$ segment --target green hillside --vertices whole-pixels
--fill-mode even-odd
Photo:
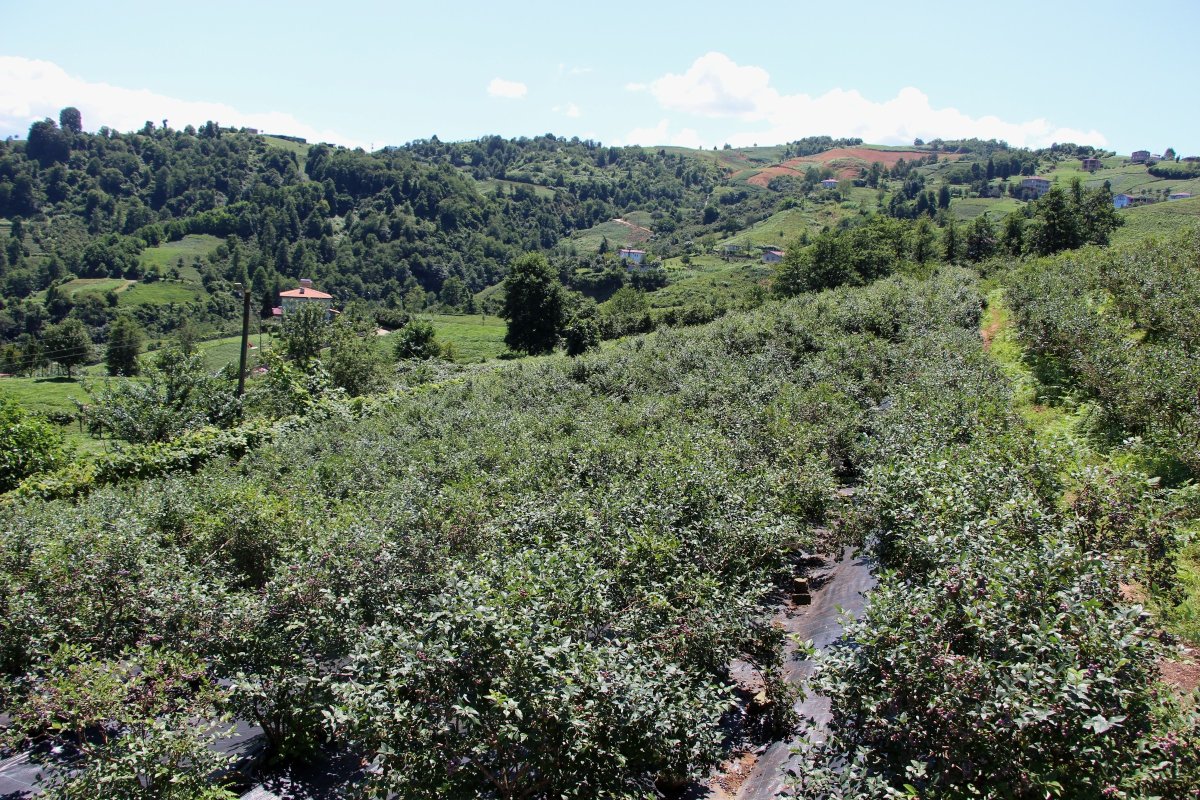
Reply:
[[[1126,209],[1119,213],[1125,224],[1115,232],[1114,241],[1121,243],[1138,241],[1151,237],[1163,238],[1184,227],[1195,227],[1200,225],[1200,192],[1197,196],[1190,199],[1164,202]]]

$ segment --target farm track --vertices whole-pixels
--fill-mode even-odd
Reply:
[[[840,639],[843,632],[843,615],[859,616],[866,608],[867,594],[876,584],[872,563],[867,556],[847,547],[837,561],[828,561],[809,570],[807,574],[814,587],[809,605],[795,605],[788,601],[777,606],[774,619],[789,637],[785,645],[784,676],[788,683],[803,688],[817,665],[813,659],[795,659],[795,641],[809,641],[818,654]],[[830,720],[830,708],[828,698],[803,691],[793,707],[802,720],[799,730],[786,740],[777,740],[753,752],[751,758],[734,756],[730,769],[715,775],[703,786],[695,786],[684,795],[688,800],[768,800],[781,796],[785,786],[786,770],[792,759],[791,748],[802,738],[817,736]],[[735,677],[749,666],[735,663],[731,670]]]

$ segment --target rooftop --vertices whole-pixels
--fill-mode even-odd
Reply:
[[[332,299],[332,295],[307,287],[301,287],[296,289],[285,291],[280,293],[280,298],[320,299]]]

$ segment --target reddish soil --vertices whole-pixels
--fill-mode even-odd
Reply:
[[[982,328],[982,334],[983,344],[985,351],[989,350],[994,339],[1000,330],[1001,324],[999,319],[995,319]]]
[[[1148,596],[1143,588],[1135,584],[1120,582],[1118,585],[1118,591],[1122,599],[1128,603],[1144,604],[1148,601]]]
[[[758,759],[757,755],[751,752],[745,752],[736,756],[728,762],[722,764],[718,774],[710,782],[710,786],[730,796],[735,796],[740,788],[752,771]]]
[[[1200,665],[1196,661],[1196,653],[1194,649],[1187,648],[1182,660],[1177,661],[1164,659],[1158,663],[1161,679],[1170,686],[1182,697],[1190,694],[1200,687]]]
[[[877,150],[860,147],[852,148],[837,148],[813,155],[800,157],[782,163],[786,166],[802,169],[813,163],[823,164],[841,159],[852,159],[868,163],[878,162],[887,167],[892,167],[901,159],[911,161],[928,156],[930,151],[882,150]],[[958,155],[938,153],[939,158],[955,159]]]
[[[813,155],[790,159],[778,165],[765,168],[746,181],[750,184],[765,187],[772,178],[782,175],[801,175],[809,166],[816,165],[828,166],[835,171],[840,179],[846,179],[858,177],[861,167],[877,162],[888,168],[892,167],[901,159],[911,161],[928,156],[930,151],[884,150],[876,150],[862,147],[837,148]],[[940,159],[954,160],[961,157],[957,154],[947,154],[938,152]]]
[[[747,183],[756,186],[766,187],[773,178],[780,176],[785,176],[802,177],[803,173],[782,165],[776,165],[764,169],[747,180]]]

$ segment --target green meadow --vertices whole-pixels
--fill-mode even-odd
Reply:
[[[1155,236],[1166,237],[1183,226],[1200,226],[1200,197],[1194,197],[1190,199],[1162,202],[1121,210],[1119,214],[1125,224],[1114,232],[1112,239],[1114,244],[1143,240]]]
[[[223,241],[218,237],[205,234],[189,234],[179,240],[147,248],[141,253],[140,260],[143,267],[157,267],[164,271],[178,264],[181,258],[185,265],[190,265],[194,260],[204,258],[215,250]]]

